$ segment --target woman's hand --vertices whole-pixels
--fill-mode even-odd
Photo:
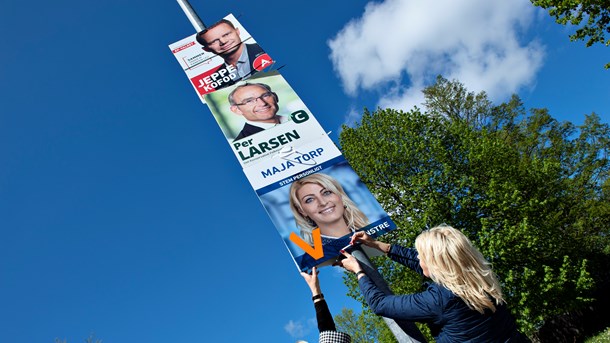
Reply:
[[[337,264],[338,265],[351,272],[356,273],[363,270],[358,261],[358,260],[349,253],[342,250],[342,254],[346,257],[345,258],[338,261]]]
[[[309,287],[311,291],[313,296],[320,294],[321,294],[321,292],[319,284],[318,274],[319,272],[316,267],[313,267],[312,270],[311,274],[305,272],[301,272],[302,277],[304,278]]]
[[[390,244],[375,240],[375,239],[370,236],[364,231],[358,231],[352,235],[351,239],[350,244],[353,245],[357,243],[361,243],[367,246],[377,249],[386,254],[388,254],[391,248]]]
[[[357,243],[361,243],[368,246],[375,247],[375,244],[376,240],[370,236],[364,231],[357,231],[352,235],[350,243],[351,244],[353,245]]]

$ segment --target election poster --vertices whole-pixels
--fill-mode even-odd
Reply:
[[[321,267],[333,264],[341,255],[340,250],[350,250],[349,242],[354,231],[364,230],[373,237],[378,237],[397,228],[394,223],[360,179],[327,135],[317,140],[296,148],[286,149],[273,157],[243,170],[254,188],[260,200],[283,240],[299,271],[308,271],[315,266]],[[369,256],[379,255],[379,251],[362,246]]]
[[[202,96],[231,85],[240,80],[249,78],[259,72],[272,66],[274,61],[261,47],[231,13],[218,22],[211,25],[202,31],[169,45],[171,51],[182,67],[202,102],[206,102]]]
[[[271,71],[272,60],[233,16],[229,15],[200,32],[170,45],[170,49],[185,71],[202,102],[206,104],[286,246],[299,270],[308,272],[312,267],[329,265],[341,257],[340,250],[350,250],[349,243],[353,231],[364,230],[373,237],[378,237],[397,228],[394,223],[350,166],[334,143],[293,89],[277,70]],[[362,247],[370,257],[379,254],[378,250]]]
[[[277,153],[284,148],[299,146],[327,134],[317,121],[303,102],[278,71],[260,73],[248,79],[209,94],[205,95],[206,102],[242,167],[258,162]]]

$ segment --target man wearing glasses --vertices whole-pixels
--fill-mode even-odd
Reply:
[[[269,128],[288,121],[288,117],[277,115],[279,99],[276,93],[272,91],[268,85],[263,83],[246,83],[236,87],[228,96],[231,111],[244,117],[246,122],[243,128],[234,141],[236,141],[246,137],[265,130]]]
[[[213,53],[223,58],[224,64],[220,65],[213,70],[211,75],[216,75],[214,84],[216,90],[232,85],[239,80],[247,78],[270,65],[272,60],[257,43],[247,44],[243,43],[240,36],[240,31],[228,19],[221,19],[220,21],[200,32],[196,36],[196,40],[203,46],[203,50]]]

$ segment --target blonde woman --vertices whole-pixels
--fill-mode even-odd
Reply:
[[[347,270],[356,273],[360,289],[373,312],[388,318],[423,322],[428,324],[437,343],[452,342],[530,342],[527,338],[518,331],[514,320],[506,306],[498,279],[493,272],[490,265],[462,232],[450,226],[442,225],[423,232],[416,238],[415,249],[392,245],[375,240],[362,231],[353,235],[351,244],[360,243],[385,253],[390,258],[435,281],[428,285],[424,292],[406,295],[387,295],[379,290],[366,274],[356,259],[347,252],[342,253],[347,257],[338,263]]]
[[[290,207],[292,211],[301,236],[308,244],[313,244],[312,233],[313,229],[320,228],[323,244],[352,233],[368,224],[368,219],[347,195],[337,180],[326,174],[317,173],[298,180],[292,183],[290,189]]]

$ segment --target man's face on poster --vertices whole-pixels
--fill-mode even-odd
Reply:
[[[238,50],[242,42],[241,43],[240,33],[238,28],[234,28],[230,25],[226,23],[221,23],[218,25],[209,29],[204,33],[203,32],[200,36],[206,43],[204,50],[208,51],[220,56],[229,55]]]
[[[276,94],[258,85],[246,85],[246,86],[236,89],[233,95],[233,99],[236,104],[231,106],[231,111],[242,116],[247,120],[257,122],[264,122],[271,123],[278,122],[278,119],[276,115],[279,109],[278,102],[278,98]]]

